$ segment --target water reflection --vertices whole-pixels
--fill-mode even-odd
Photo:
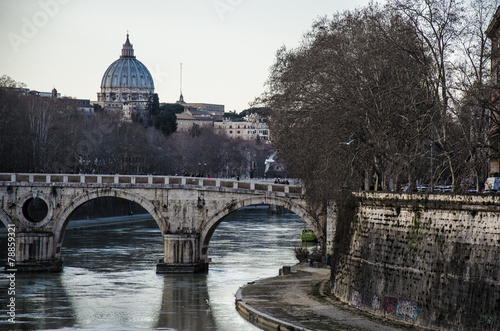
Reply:
[[[299,235],[304,223],[295,215],[268,215],[264,209],[238,212],[227,217],[219,226],[213,235],[208,253],[212,260],[208,274],[186,275],[157,275],[155,271],[156,263],[162,257],[163,247],[161,234],[154,220],[108,229],[94,229],[67,231],[63,244],[62,254],[65,260],[65,270],[59,274],[18,274],[16,280],[16,325],[11,325],[6,314],[0,317],[0,329],[52,329],[79,330],[83,329],[118,330],[152,329],[173,330],[259,330],[239,316],[234,307],[234,294],[241,285],[258,278],[275,276],[282,265],[296,263],[291,247],[300,245]],[[7,294],[8,278],[3,276],[0,280],[0,299],[3,305],[10,299]]]
[[[71,301],[76,313],[76,326],[91,326],[96,329],[104,329],[114,326],[121,325],[138,328],[144,327],[151,328],[155,325],[161,308],[162,288],[162,278],[147,270],[141,270],[125,272],[121,271],[107,272],[103,273],[81,268],[67,267],[62,276],[62,283]]]
[[[72,304],[72,300],[68,296],[62,283],[61,275],[57,274],[36,274],[36,278],[29,274],[16,274],[16,289],[15,293],[16,311],[16,324],[7,321],[8,315],[1,316],[0,323],[0,329],[15,330],[48,329],[66,327],[70,327],[76,324],[75,310]],[[8,299],[6,291],[2,291],[1,296],[2,303],[6,303]],[[0,282],[0,288],[5,289],[9,286],[3,278]]]
[[[162,303],[157,325],[156,328],[172,328],[178,330],[217,330],[213,315],[207,288],[206,275],[199,274],[195,275],[168,275],[164,276],[164,285]]]

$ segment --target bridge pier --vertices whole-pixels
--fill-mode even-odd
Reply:
[[[21,232],[16,234],[16,257],[15,261],[8,260],[5,270],[8,272],[9,270],[23,272],[60,272],[63,268],[63,260],[60,258],[56,258],[54,247],[54,235],[50,232]]]
[[[204,272],[208,271],[208,263],[200,258],[200,234],[166,234],[162,237],[164,238],[164,258],[157,265],[156,272],[161,274],[178,273],[191,273]]]

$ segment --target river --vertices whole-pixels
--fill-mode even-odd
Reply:
[[[153,218],[113,227],[72,230],[68,226],[63,243],[64,272],[54,274],[16,274],[15,283],[16,323],[9,322],[7,312],[9,280],[5,274],[0,280],[0,299],[3,304],[0,330],[60,329],[67,330],[178,330],[182,331],[215,330],[259,330],[241,317],[235,310],[234,295],[239,287],[248,282],[261,278],[276,276],[280,267],[297,263],[292,248],[300,244],[299,235],[305,224],[296,214],[270,215],[266,209],[256,208],[238,211],[228,216],[217,228],[211,240],[208,255],[212,259],[208,274],[158,275],[155,271],[156,263],[163,255],[163,245],[160,232]]]

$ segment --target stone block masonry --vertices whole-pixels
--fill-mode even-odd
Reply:
[[[352,219],[346,223],[351,225],[348,231],[344,229],[342,242],[345,247],[335,246],[343,254],[334,254],[335,260],[332,264],[332,292],[344,302],[375,314],[437,330],[500,330],[500,196],[398,194],[367,192],[354,193],[356,212],[351,214]],[[340,213],[336,222],[337,228],[342,220]],[[349,241],[344,240],[347,232]]]

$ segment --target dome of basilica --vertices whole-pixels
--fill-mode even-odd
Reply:
[[[143,63],[136,59],[133,47],[129,40],[128,33],[126,41],[123,45],[121,56],[108,67],[103,76],[101,82],[101,90],[98,94],[98,103],[102,105],[104,109],[122,109],[137,110],[144,109],[148,101],[154,93],[154,85],[151,73]]]
[[[122,50],[122,54],[119,59],[113,62],[104,73],[101,83],[101,88],[137,88],[154,90],[154,85],[152,77],[149,71],[145,65],[135,58],[132,45],[130,43],[128,35]]]

